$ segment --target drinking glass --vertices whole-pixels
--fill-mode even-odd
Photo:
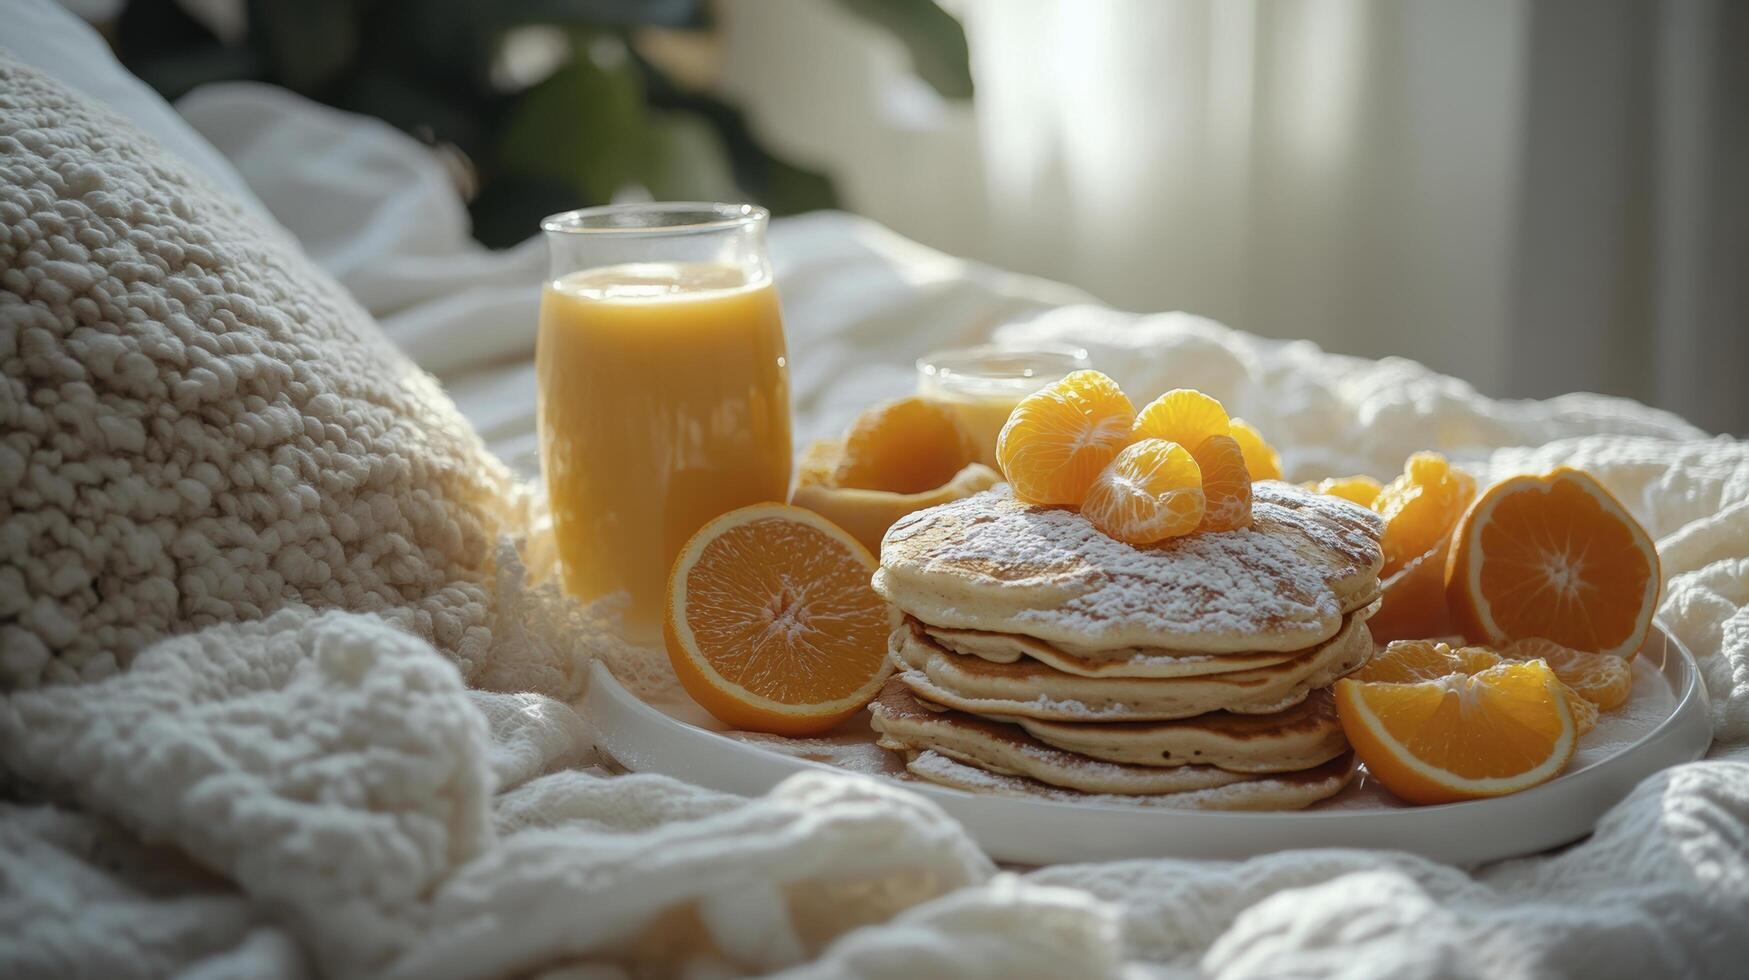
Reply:
[[[550,254],[550,276],[543,292],[536,357],[541,458],[566,590],[585,601],[620,591],[629,596],[625,625],[638,638],[653,638],[660,629],[667,571],[683,543],[707,521],[739,506],[787,498],[792,461],[787,355],[779,303],[765,244],[766,210],[745,204],[655,203],[590,208],[553,215],[542,222]]]

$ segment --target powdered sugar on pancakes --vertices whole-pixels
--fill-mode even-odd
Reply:
[[[1376,515],[1344,501],[1270,481],[1254,487],[1253,526],[1237,531],[1193,534],[1141,548],[1108,537],[1073,509],[1032,507],[1016,501],[1005,486],[905,517],[888,530],[874,587],[908,614],[935,626],[1027,634],[1074,653],[1150,647],[1211,653],[1303,649],[1335,635],[1352,600],[1373,590],[1382,558],[1376,539],[1383,529]]]

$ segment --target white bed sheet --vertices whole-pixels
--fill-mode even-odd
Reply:
[[[1145,861],[998,874],[950,820],[904,791],[853,777],[802,777],[751,803],[652,777],[603,778],[584,769],[588,736],[573,713],[537,696],[450,691],[433,679],[425,716],[380,718],[383,734],[457,730],[463,750],[429,757],[430,774],[456,780],[455,813],[491,814],[478,854],[426,855],[438,883],[427,900],[399,907],[372,901],[370,879],[413,861],[418,833],[365,801],[333,799],[330,816],[255,836],[211,805],[261,802],[244,786],[202,803],[124,766],[166,761],[87,756],[98,775],[83,799],[160,834],[139,843],[100,821],[2,806],[0,868],[7,892],[0,913],[26,908],[35,944],[90,964],[199,966],[204,975],[298,975],[317,963],[340,973],[390,961],[399,976],[465,976],[570,964],[578,976],[687,965],[709,975],[788,968],[797,976],[1256,976],[1729,975],[1749,953],[1749,535],[1749,450],[1632,403],[1580,395],[1543,403],[1498,403],[1409,362],[1365,362],[1249,337],[1182,313],[1139,317],[1090,306],[1073,290],[953,260],[844,214],[778,221],[771,234],[789,324],[799,435],[830,434],[863,404],[910,388],[912,359],[932,347],[982,340],[1076,340],[1134,392],[1187,383],[1211,391],[1284,444],[1290,476],[1392,471],[1410,449],[1441,448],[1483,469],[1541,468],[1567,461],[1593,469],[1658,537],[1666,574],[1665,623],[1701,656],[1715,704],[1715,758],[1649,779],[1585,842],[1561,853],[1465,872],[1398,855],[1359,851],[1291,852],[1245,862]],[[531,355],[542,260],[538,244],[494,255],[470,244],[462,212],[433,161],[397,132],[252,85],[199,91],[180,107],[268,208],[444,383],[494,447],[526,473],[533,473]],[[339,616],[301,626],[316,641],[414,677],[433,678],[429,647]],[[37,695],[37,741],[82,740],[87,707],[76,690]],[[315,763],[348,770],[333,786],[373,785],[369,742]],[[374,707],[340,687],[300,693],[323,719]],[[224,653],[225,629],[177,641],[189,665]],[[199,856],[229,882],[187,864],[160,840],[211,842]],[[360,959],[309,942],[323,934],[394,958]],[[525,601],[512,563],[500,601]],[[68,855],[108,854],[104,875]],[[238,707],[275,711],[280,701],[264,697]],[[163,676],[166,698],[187,678]]]

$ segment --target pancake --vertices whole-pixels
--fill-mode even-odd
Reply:
[[[997,722],[960,712],[931,710],[919,702],[903,684],[891,680],[870,707],[874,727],[881,735],[879,745],[896,751],[915,752],[933,749],[994,773],[1023,776],[1049,784],[1082,792],[1151,795],[1208,789],[1254,778],[1204,765],[1168,767],[1125,765],[1096,760],[1048,745],[1032,737],[1017,725]]]
[[[1154,721],[1184,718],[1219,710],[1251,714],[1278,712],[1303,701],[1311,690],[1325,686],[1365,664],[1374,649],[1363,612],[1349,616],[1337,635],[1290,661],[1233,673],[1170,678],[1087,677],[1068,674],[1036,662],[997,663],[948,652],[914,624],[903,623],[890,635],[889,652],[905,684],[926,701],[980,715],[1075,722],[1104,721]]]
[[[1097,657],[1068,654],[1048,642],[1028,636],[930,626],[908,616],[908,621],[923,629],[935,642],[954,653],[978,657],[996,663],[1013,663],[1024,659],[1045,664],[1063,672],[1090,677],[1112,676],[1127,677],[1183,677],[1225,673],[1276,664],[1297,658],[1302,651],[1282,651],[1218,654],[1157,650],[1149,651],[1132,649],[1103,652]]]
[[[1341,629],[1345,611],[1359,607],[1378,589],[1380,518],[1357,504],[1266,480],[1253,486],[1253,525],[1242,530],[1191,534],[1141,548],[1107,537],[1075,510],[1024,505],[1004,486],[903,517],[886,532],[873,587],[901,610],[932,626],[1034,636],[1067,653],[1086,656],[1131,648],[1213,653],[1302,650],[1326,641]]]
[[[1069,803],[1209,810],[1289,810],[1302,808],[1340,792],[1352,778],[1357,766],[1352,752],[1308,770],[1256,778],[1207,789],[1155,795],[1128,795],[1078,792],[1020,776],[993,773],[939,751],[929,750],[909,754],[906,771],[920,779],[965,791]]]
[[[919,625],[936,642],[952,652],[1000,663],[1012,663],[1026,658],[1072,674],[1090,677],[1178,677],[1228,673],[1285,662],[1302,655],[1305,651],[1262,651],[1216,654],[1157,649],[1121,649],[1088,654],[1072,654],[1036,637],[934,626],[908,616],[905,620]],[[1379,598],[1376,592],[1360,597],[1366,600],[1361,606],[1345,610],[1345,615],[1364,610]]]
[[[1204,764],[1239,773],[1295,771],[1316,766],[1347,751],[1349,746],[1338,719],[1332,692],[1321,687],[1297,705],[1277,713],[1262,715],[1215,712],[1184,719],[1154,722],[1074,723],[1023,718],[1015,720],[1026,732],[1043,743],[1093,759],[1124,765],[1166,766]]]

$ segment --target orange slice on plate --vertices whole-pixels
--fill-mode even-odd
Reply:
[[[999,466],[1018,499],[1034,504],[1079,506],[1094,480],[1130,441],[1134,413],[1132,405],[1114,381],[1098,371],[1084,370],[1072,373],[1020,401],[999,434],[996,451]]]
[[[664,631],[669,658],[686,691],[713,716],[737,728],[787,735],[807,735],[824,731],[861,710],[874,697],[889,674],[885,645],[894,623],[888,606],[869,585],[878,562],[854,538],[819,515],[792,505],[770,503],[740,508],[705,524],[683,547],[670,573]]]
[[[1499,663],[1473,675],[1455,674],[1434,680],[1398,683],[1342,679],[1334,685],[1338,712],[1345,734],[1371,776],[1400,798],[1415,804],[1436,804],[1504,795],[1536,786],[1557,776],[1575,752],[1579,732],[1559,679],[1544,662]]]
[[[1563,467],[1545,476],[1516,476],[1488,488],[1466,512],[1453,536],[1445,577],[1448,601],[1454,623],[1470,640],[1500,646],[1518,638],[1541,637],[1571,649],[1631,659],[1646,640],[1662,581],[1659,560],[1651,537],[1593,476]]]
[[[1234,417],[1229,420],[1229,434],[1239,443],[1244,456],[1247,469],[1253,480],[1282,479],[1281,455],[1265,440],[1258,429],[1241,418]]]
[[[1177,443],[1148,437],[1126,448],[1096,477],[1080,509],[1083,515],[1108,536],[1133,544],[1148,544],[1195,531],[1204,517],[1205,504],[1201,469],[1190,453]]]
[[[1377,681],[1401,683],[1435,680],[1455,674],[1472,675],[1509,660],[1536,658],[1507,656],[1484,647],[1474,646],[1452,647],[1445,642],[1431,639],[1412,639],[1391,641],[1365,665],[1347,676],[1358,681]],[[1578,734],[1583,736],[1595,728],[1599,715],[1599,707],[1594,701],[1571,686],[1562,678],[1562,689],[1574,718]],[[1560,670],[1549,664],[1561,678]]]

